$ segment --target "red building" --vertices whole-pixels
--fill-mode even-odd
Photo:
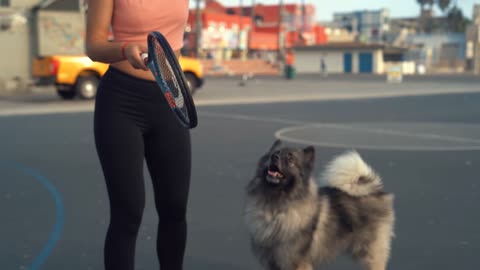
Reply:
[[[327,37],[323,27],[317,25],[315,21],[315,9],[313,5],[309,4],[304,6],[296,4],[287,4],[283,6],[283,24],[279,28],[279,15],[280,7],[277,5],[268,5],[258,4],[254,6],[236,7],[227,7],[214,0],[206,0],[205,7],[201,12],[202,36],[201,49],[208,51],[219,51],[227,52],[233,50],[247,51],[251,50],[273,51],[278,49],[279,41],[283,41],[283,46],[288,47],[302,45],[313,45],[322,44],[327,42]],[[192,9],[188,20],[186,48],[193,50],[196,46],[195,26],[196,16],[196,10]],[[279,32],[283,38],[279,40]],[[252,24],[252,17],[255,23]]]

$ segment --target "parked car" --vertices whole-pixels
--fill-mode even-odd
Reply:
[[[104,63],[92,61],[88,56],[68,56],[54,55],[56,56],[41,57],[33,59],[32,68],[32,74],[35,84],[43,86],[48,85],[55,85],[58,95],[64,99],[72,99],[78,96],[83,99],[95,99],[97,88],[100,79],[107,70],[109,65]],[[180,56],[179,61],[185,76],[192,95],[202,86],[204,80],[202,66],[200,61],[194,58]]]

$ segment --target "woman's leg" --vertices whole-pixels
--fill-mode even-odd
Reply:
[[[157,251],[161,270],[182,270],[187,234],[186,214],[190,180],[191,160],[190,137],[189,131],[180,126],[170,111],[164,111],[163,114],[157,115],[160,119],[162,128],[158,128],[145,138],[147,164],[152,178],[154,190],[156,208],[159,215],[159,220],[157,242]]]
[[[144,145],[142,131],[129,116],[128,110],[121,108],[125,104],[129,104],[128,100],[120,99],[116,90],[104,89],[99,89],[96,104],[94,119],[94,130],[95,140],[98,156],[100,160],[104,175],[110,203],[110,221],[104,247],[105,270],[133,270],[136,240],[140,225],[145,204],[145,195],[143,175]],[[107,87],[105,82],[100,88]]]

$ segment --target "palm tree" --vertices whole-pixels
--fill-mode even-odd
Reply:
[[[466,28],[469,23],[469,21],[464,15],[461,9],[459,8],[455,5],[449,11],[447,17],[447,19],[449,23],[449,28],[454,32],[464,32]]]
[[[431,14],[435,0],[416,0],[420,7],[419,26],[420,30],[426,32],[430,32],[432,27],[432,20],[429,14]]]
[[[420,6],[423,11],[428,4],[430,10],[432,9],[434,4],[435,0],[416,0],[417,2]]]
[[[437,5],[444,14],[447,12],[449,7],[450,7],[451,1],[452,0],[437,0]]]
[[[437,0],[437,5],[445,17],[447,17],[447,13],[450,9],[451,0]],[[448,20],[446,20],[445,25],[444,24],[445,29],[450,29],[450,24]]]

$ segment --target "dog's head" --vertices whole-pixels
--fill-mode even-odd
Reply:
[[[281,187],[284,186],[292,186],[301,181],[301,183],[305,183],[310,180],[310,179],[314,165],[315,155],[315,149],[311,146],[304,148],[281,147],[279,142],[277,141],[265,157],[263,164],[263,170],[260,171],[262,179],[269,185]]]

